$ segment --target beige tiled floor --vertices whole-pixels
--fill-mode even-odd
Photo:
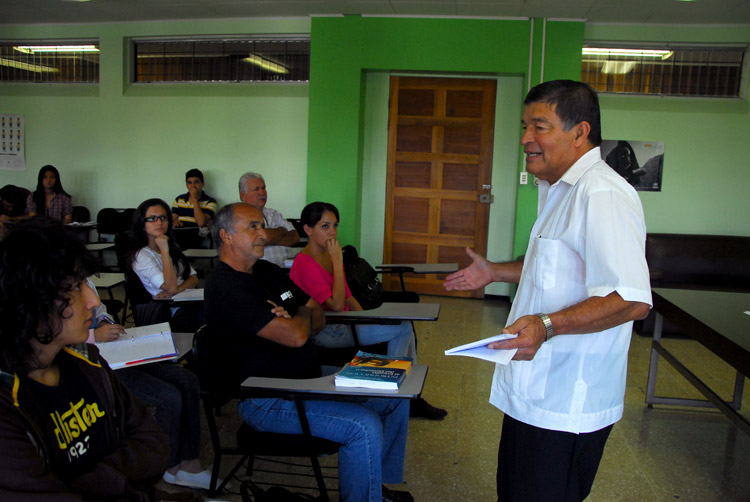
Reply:
[[[406,458],[405,484],[396,488],[409,489],[417,501],[429,502],[456,501],[494,501],[496,454],[502,414],[487,403],[493,366],[486,362],[464,357],[445,357],[442,352],[447,348],[498,333],[507,315],[509,304],[501,299],[472,300],[432,297],[423,297],[422,301],[440,302],[443,308],[437,323],[417,323],[420,362],[430,367],[424,395],[430,402],[449,409],[449,416],[442,422],[411,420]],[[750,439],[717,411],[663,407],[647,408],[644,402],[651,339],[634,335],[631,344],[624,417],[612,430],[589,502],[639,501],[750,501]],[[687,366],[728,399],[733,387],[734,377],[730,368],[694,341],[682,339],[667,339],[664,344],[685,360]],[[673,370],[661,364],[657,393],[696,398],[702,397]],[[238,422],[234,406],[226,406],[219,420],[224,434],[230,437]],[[206,444],[201,454],[209,466],[212,453],[205,428]],[[743,416],[749,417],[750,390],[745,386]],[[240,495],[226,492],[217,500],[240,500]],[[267,474],[258,473],[252,478],[261,481],[270,479]],[[335,465],[335,458],[324,459],[324,464]],[[232,491],[236,492],[239,484],[235,482]],[[334,491],[331,500],[338,500]]]

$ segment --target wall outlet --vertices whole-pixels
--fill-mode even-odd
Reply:
[[[528,182],[528,174],[526,171],[522,171],[520,174],[520,184],[522,185],[526,185]]]

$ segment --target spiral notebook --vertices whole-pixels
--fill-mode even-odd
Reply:
[[[178,354],[174,342],[169,324],[165,323],[136,327],[126,329],[126,333],[120,336],[117,340],[109,342],[97,342],[96,344],[102,356],[109,364],[111,368],[116,369],[178,358]]]

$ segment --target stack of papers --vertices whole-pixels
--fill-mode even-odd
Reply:
[[[204,289],[187,289],[175,295],[170,299],[173,301],[204,301]]]
[[[516,353],[518,349],[502,350],[490,349],[486,346],[493,342],[506,339],[514,338],[518,335],[512,334],[500,334],[492,337],[462,345],[445,351],[445,355],[450,356],[455,355],[472,357],[489,361],[504,365],[508,364]]]

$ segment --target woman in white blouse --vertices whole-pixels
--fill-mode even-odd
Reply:
[[[128,265],[138,277],[146,290],[154,299],[169,298],[187,289],[195,288],[198,283],[197,274],[172,238],[172,218],[169,206],[162,199],[148,199],[139,205],[134,215],[131,231],[130,253],[128,259]],[[168,320],[172,326],[173,331],[193,332],[202,324],[202,312],[194,306],[186,306],[178,309],[172,308],[170,319],[162,319],[149,316],[149,323],[160,322]],[[140,306],[142,311],[146,309]]]

